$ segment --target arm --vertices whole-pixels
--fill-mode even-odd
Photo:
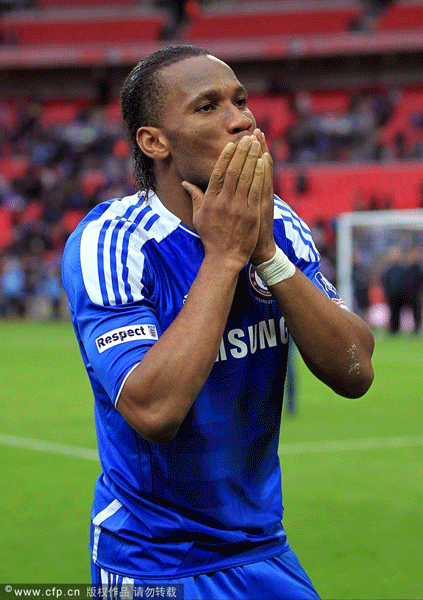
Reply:
[[[296,268],[294,275],[269,288],[283,315],[294,340],[306,364],[315,375],[340,395],[353,398],[362,396],[371,385],[373,378],[371,359],[374,346],[374,340],[370,328],[356,315],[340,307],[331,300],[300,271]],[[256,132],[257,137],[261,142],[266,171],[262,204],[259,240],[251,258],[252,264],[259,265],[273,257],[276,249],[273,233],[273,216],[274,206],[272,182],[273,178],[272,163],[262,133]]]
[[[346,397],[354,398],[362,396],[369,388],[373,379],[371,360],[374,344],[372,332],[366,324],[355,314],[342,308],[330,299],[300,271],[297,269],[292,277],[269,288],[285,318],[289,330],[307,365],[316,376],[339,394]]]
[[[259,157],[259,144],[249,139],[243,144],[230,144],[225,148],[217,162],[204,196],[196,187],[184,181],[184,187],[192,196],[195,227],[203,242],[205,257],[188,295],[186,302],[175,320],[152,347],[146,353],[139,365],[132,371],[124,385],[116,407],[132,427],[148,440],[158,443],[170,441],[174,436],[205,382],[215,361],[232,302],[239,273],[248,260],[258,239],[260,200],[264,177],[264,162]]]

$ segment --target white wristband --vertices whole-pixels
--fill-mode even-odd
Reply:
[[[276,246],[276,254],[269,260],[264,262],[259,265],[255,266],[255,269],[261,279],[265,282],[267,286],[272,286],[293,276],[296,270],[295,266],[278,246]]]

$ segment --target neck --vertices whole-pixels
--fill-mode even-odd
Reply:
[[[176,182],[173,178],[161,177],[157,177],[156,190],[157,195],[164,206],[171,212],[180,219],[182,223],[194,230],[192,201],[190,196],[181,185],[179,178]]]

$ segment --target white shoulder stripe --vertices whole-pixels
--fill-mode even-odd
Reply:
[[[90,298],[93,303],[98,305],[102,304],[102,298],[100,288],[100,284],[97,263],[97,253],[95,249],[97,248],[100,228],[96,227],[96,223],[89,223],[85,229],[81,237],[80,256],[82,275],[85,287]]]
[[[101,305],[104,303],[100,278],[100,272],[99,267],[104,273],[107,284],[107,294],[109,297],[110,283],[110,279],[109,274],[105,268],[105,257],[101,260],[101,265],[99,265],[99,240],[105,221],[112,221],[117,218],[121,218],[131,207],[135,207],[140,201],[139,195],[137,194],[112,203],[106,211],[102,214],[100,218],[89,223],[83,232],[81,237],[80,254],[81,267],[84,284],[91,301],[96,304]],[[110,239],[111,231],[108,238]]]
[[[298,215],[285,203],[275,196],[274,219],[283,219],[286,237],[290,240],[294,252],[297,258],[307,261],[316,262],[320,261],[320,256],[314,243],[310,229]]]
[[[82,233],[80,251],[81,268],[84,284],[91,301],[98,305],[114,305],[143,300],[143,286],[142,282],[145,258],[142,249],[145,243],[152,239],[160,242],[180,226],[180,220],[165,207],[154,193],[147,198],[136,194],[111,203],[99,219],[90,222]]]
[[[103,268],[108,300],[111,305],[116,305],[118,298],[123,302],[143,299],[141,281],[144,263],[144,257],[141,252],[137,253],[136,260],[132,260],[133,239],[132,234],[138,226],[142,228],[151,216],[151,211],[144,212],[146,207],[142,204],[131,213],[131,219],[123,221],[123,217],[112,221],[109,226],[104,239],[103,256]],[[126,266],[129,270],[128,275],[124,272]]]

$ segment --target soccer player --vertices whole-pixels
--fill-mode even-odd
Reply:
[[[126,78],[121,96],[123,115],[133,141],[136,178],[140,191],[129,197],[110,200],[95,207],[70,237],[63,258],[63,277],[78,341],[95,396],[95,416],[102,472],[96,483],[90,542],[93,582],[114,585],[130,583],[140,596],[149,586],[160,595],[207,600],[318,599],[315,589],[290,548],[281,522],[283,514],[278,444],[289,331],[311,371],[342,396],[361,397],[371,384],[373,337],[365,322],[344,307],[335,289],[319,271],[319,257],[306,224],[272,191],[272,163],[264,138],[248,108],[246,91],[227,65],[201,48],[177,45],[160,50],[141,61]]]

